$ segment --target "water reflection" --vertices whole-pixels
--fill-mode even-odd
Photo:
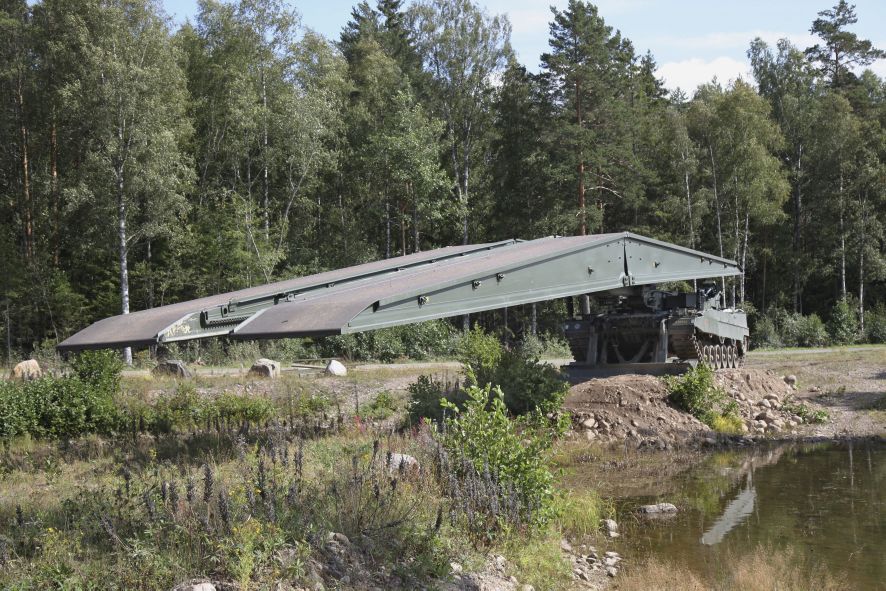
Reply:
[[[627,516],[637,505],[655,502],[674,502],[682,511],[669,522],[634,521],[627,519],[623,540],[633,548],[625,549],[639,559],[648,554],[703,572],[713,573],[725,562],[761,546],[776,549],[788,549],[808,566],[821,565],[844,578],[849,588],[881,589],[886,579],[886,444],[867,443],[792,445],[774,448],[713,454],[700,464],[665,482],[651,482],[645,494],[620,499],[619,505]]]
[[[746,518],[753,513],[756,499],[756,492],[751,483],[752,478],[748,477],[748,484],[726,507],[723,513],[717,520],[702,536],[700,542],[705,545],[713,545],[721,542],[726,534],[738,525]]]

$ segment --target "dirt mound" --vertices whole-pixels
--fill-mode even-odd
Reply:
[[[638,375],[624,375],[608,378],[592,379],[572,387],[563,406],[572,413],[574,430],[589,440],[606,442],[630,440],[640,447],[649,446],[663,449],[710,433],[710,429],[692,416],[669,405],[667,400],[668,392],[663,380],[652,376]]]
[[[592,379],[572,387],[563,406],[572,413],[575,436],[582,436],[591,441],[610,442],[627,440],[641,447],[649,446],[661,449],[711,436],[711,429],[699,420],[669,404],[667,387],[659,377],[642,375],[624,375],[615,377]],[[718,370],[716,374],[717,384],[736,401],[745,426],[743,431],[753,434],[771,434],[795,429],[803,420],[783,407],[786,399],[794,390],[780,376],[769,370],[742,368]]]

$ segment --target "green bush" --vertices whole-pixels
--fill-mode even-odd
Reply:
[[[700,364],[680,376],[668,376],[664,378],[670,392],[669,397],[672,403],[679,408],[691,414],[712,428],[725,428],[730,424],[729,420],[724,421],[721,417],[729,417],[737,414],[737,403],[733,400],[729,399],[725,392],[715,384],[713,371],[708,365]]]
[[[500,342],[496,336],[485,333],[480,327],[476,326],[464,334],[457,348],[457,360],[462,363],[469,378],[474,384],[481,385],[494,382],[496,369],[502,357],[504,350]]]
[[[751,335],[751,341],[754,348],[782,348],[784,345],[774,320],[766,315],[758,319],[754,325],[754,329]]]
[[[438,380],[431,376],[421,375],[416,381],[408,386],[409,398],[407,405],[408,418],[411,424],[417,425],[424,419],[428,419],[441,424],[444,416],[444,408],[440,401],[444,399],[460,407],[465,403],[466,397],[457,384],[452,384]]]
[[[832,310],[830,319],[827,326],[828,332],[833,343],[839,345],[848,345],[856,342],[858,338],[859,328],[858,318],[855,311],[846,298],[842,298],[835,303]]]
[[[480,328],[474,328],[463,337],[459,349],[459,359],[464,365],[468,383],[477,386],[484,386],[488,384],[499,386],[505,394],[504,402],[511,413],[518,415],[529,413],[538,409],[545,413],[555,412],[560,408],[568,390],[568,385],[561,377],[559,371],[549,365],[539,363],[539,359],[523,349],[505,350],[495,336],[484,333]]]
[[[493,374],[492,381],[505,392],[505,403],[510,412],[517,415],[529,413],[537,409],[545,413],[555,412],[559,410],[569,390],[569,385],[561,376],[558,370],[548,364],[540,364],[538,358],[529,357],[520,350],[503,352]]]
[[[784,323],[782,330],[782,339],[785,346],[794,347],[819,347],[829,344],[829,340],[828,332],[823,322],[819,316],[815,314],[804,316],[800,314],[789,314]]]
[[[886,343],[886,306],[882,301],[871,310],[866,313],[865,318],[865,335],[867,342],[874,343]]]
[[[374,399],[366,406],[363,413],[366,417],[377,420],[384,420],[391,416],[396,410],[396,402],[390,392],[383,391],[378,393]]]
[[[509,418],[502,391],[488,385],[482,388],[473,385],[466,389],[467,399],[463,408],[448,402],[443,404],[453,415],[446,420],[442,439],[441,473],[453,476],[444,479],[448,494],[463,518],[462,523],[476,544],[490,543],[501,531],[523,528],[535,529],[545,525],[555,515],[553,476],[546,464],[551,444],[551,438]]]

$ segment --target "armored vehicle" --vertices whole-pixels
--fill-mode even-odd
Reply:
[[[738,275],[742,272],[734,261],[626,232],[585,236],[514,240],[436,249],[98,320],[58,345],[60,351],[154,345],[193,339],[222,336],[237,339],[301,337],[345,334],[555,299],[598,295],[599,311],[568,319],[564,328],[581,366],[639,366],[697,359],[719,366],[738,364],[747,346],[747,326],[743,312],[726,309],[715,292],[709,289],[689,294],[659,291],[649,286],[676,281],[691,281]]]

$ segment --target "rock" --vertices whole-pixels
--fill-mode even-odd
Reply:
[[[528,584],[524,584],[519,587],[519,591],[535,591],[534,587],[532,585]]]
[[[611,566],[606,568],[606,573],[609,577],[613,577],[617,576],[618,571],[617,570],[614,566]]]
[[[572,553],[573,549],[571,545],[567,539],[563,538],[560,543],[561,550],[568,553]]]
[[[605,552],[604,556],[608,558],[621,558],[619,553],[614,551],[608,551],[606,552]]]
[[[260,358],[251,367],[248,373],[249,376],[255,377],[270,378],[272,379],[280,377],[280,364],[276,361],[264,358]]]
[[[335,541],[340,543],[344,545],[350,545],[351,543],[349,539],[345,534],[336,532],[330,532],[329,537],[328,536],[329,541]]]
[[[610,558],[605,558],[603,562],[605,566],[611,567],[612,566],[616,566],[620,559],[616,557],[608,557]]]
[[[452,562],[450,563],[451,573],[454,574],[460,574],[463,570],[463,568],[461,564],[456,562]]]
[[[602,522],[605,529],[610,532],[618,532],[618,525],[616,521],[611,519],[604,519]]]
[[[334,359],[330,360],[325,369],[326,374],[330,375],[339,376],[339,377],[347,375],[347,369],[342,363]]]
[[[772,408],[772,404],[770,400],[764,398],[764,399],[759,402],[758,401],[758,406],[761,407],[768,409]]]
[[[797,379],[795,375],[791,374],[790,375],[786,375],[783,379],[786,384],[790,386],[795,386],[797,382]]]
[[[821,391],[821,390],[818,386],[814,386],[809,389],[809,391],[812,393],[817,393]]]
[[[387,459],[387,465],[389,472],[397,472],[401,470],[407,472],[418,471],[420,468],[420,462],[414,457],[408,454],[394,453],[390,453]]]
[[[43,374],[38,362],[34,359],[29,359],[16,364],[10,373],[9,378],[15,380],[29,381],[41,378]]]
[[[677,507],[670,503],[657,503],[659,504],[646,505],[639,507],[638,511],[645,514],[652,514],[673,513],[677,513]]]
[[[205,581],[200,582],[193,582],[180,585],[174,588],[174,591],[216,591],[216,587],[213,583]]]
[[[771,402],[779,403],[780,401],[779,397],[775,394],[772,393],[764,395],[764,399],[768,400]]]
[[[158,376],[180,378],[188,378],[192,377],[192,373],[188,368],[184,361],[175,359],[169,359],[160,362],[152,371],[152,374]]]
[[[592,441],[596,439],[597,435],[596,434],[593,430],[588,430],[586,431],[585,432],[585,436],[588,441]]]
[[[582,424],[580,425],[586,429],[592,429],[597,426],[597,422],[596,420],[592,418],[588,418],[581,423]]]

